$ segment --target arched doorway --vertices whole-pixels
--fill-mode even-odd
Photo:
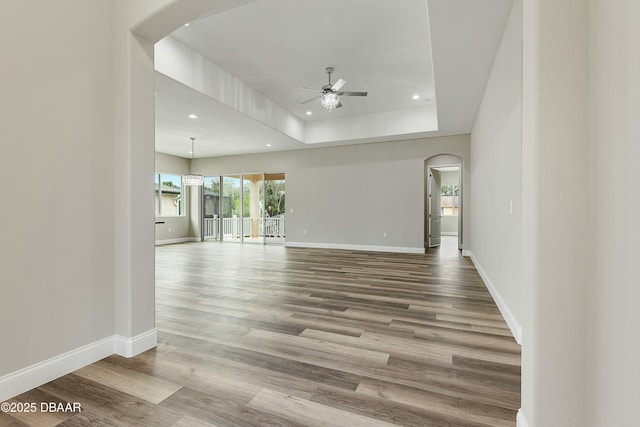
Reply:
[[[431,247],[440,246],[442,236],[457,236],[457,246],[459,250],[463,249],[464,240],[463,201],[463,159],[457,155],[444,154],[431,157],[425,160],[424,177],[424,245],[426,252]]]

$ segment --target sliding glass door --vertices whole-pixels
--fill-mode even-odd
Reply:
[[[263,173],[257,173],[253,174],[242,174],[242,194],[243,204],[242,208],[243,226],[243,241],[246,243],[265,243],[261,234],[263,201],[262,197],[263,177]]]
[[[226,175],[221,177],[222,185],[222,239],[223,241],[242,242],[242,200],[241,196],[242,190],[242,180],[241,175]]]
[[[232,242],[284,244],[285,238],[285,173],[251,173],[247,174],[226,175],[218,177],[205,177],[203,189],[203,234],[205,239]]]
[[[203,201],[202,205],[203,209],[203,235],[204,239],[216,240],[220,240],[221,236],[221,217],[220,213],[221,205],[221,197],[220,176],[214,177],[205,177],[203,185]]]
[[[283,244],[285,240],[285,227],[286,221],[285,216],[286,212],[285,205],[285,173],[278,173],[276,174],[265,174],[264,185],[264,215],[263,234],[265,239],[265,243],[278,243]]]

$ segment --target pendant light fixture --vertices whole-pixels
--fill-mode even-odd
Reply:
[[[204,180],[202,175],[194,174],[188,174],[182,176],[183,185],[188,186],[202,186]],[[194,161],[195,150],[194,152],[195,144],[195,138],[191,136],[191,160]]]

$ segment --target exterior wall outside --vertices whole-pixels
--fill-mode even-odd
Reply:
[[[175,216],[163,215],[155,219],[160,223],[155,225],[155,242],[172,241],[193,237],[190,233],[190,228],[189,214],[190,210],[189,195],[189,191],[183,188],[185,216]],[[190,173],[190,159],[183,158],[155,152],[155,173],[163,173],[175,175],[183,175]],[[170,205],[167,206],[168,210],[163,206],[162,212],[170,212],[173,207],[173,201],[170,201]]]
[[[181,195],[173,193],[162,192],[161,201],[161,208],[162,217],[167,217],[180,216],[180,210],[179,206]]]

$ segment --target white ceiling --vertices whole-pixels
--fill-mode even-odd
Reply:
[[[363,123],[374,120],[389,112],[432,111],[437,104],[438,130],[433,132],[381,134],[382,139],[463,133],[470,133],[502,33],[512,0],[428,0],[413,0],[256,0],[234,9],[198,19],[173,33],[172,37],[277,104],[300,120],[316,127],[348,122]],[[310,145],[285,135],[211,97],[157,73],[156,84],[156,151],[190,158],[190,136],[197,137],[195,157],[306,148]],[[326,66],[335,67],[333,82],[340,78],[347,80],[344,91],[369,91],[368,97],[341,97],[344,107],[330,112],[321,107],[319,100],[301,105],[315,94],[298,88],[302,86],[318,88],[327,83]],[[381,138],[355,138],[333,142],[328,145],[362,142]],[[188,119],[190,113],[198,114],[199,119]],[[411,99],[414,94],[420,95],[418,100]]]
[[[289,0],[263,0],[253,2],[227,12],[196,21],[174,33],[174,37],[302,119],[309,120],[332,118],[336,113],[347,115],[413,108],[417,103],[410,98],[415,92],[433,99],[434,94],[426,5],[425,0],[333,0],[311,1]],[[319,88],[327,83],[326,66],[335,67],[333,83],[340,77],[348,82],[343,91],[370,91],[367,98],[354,97],[342,99],[345,108],[330,112],[321,107],[319,102],[301,105],[301,101],[311,98],[314,94],[297,88],[303,86]],[[314,113],[311,117],[305,114],[308,109]]]

